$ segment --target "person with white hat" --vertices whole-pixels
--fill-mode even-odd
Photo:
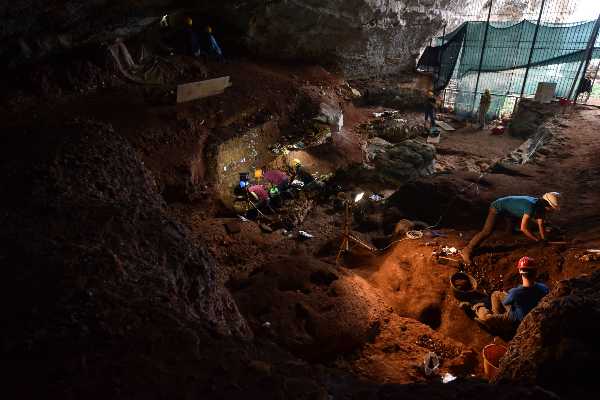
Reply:
[[[508,196],[500,198],[491,203],[483,229],[473,237],[466,247],[462,249],[461,256],[466,264],[471,264],[471,257],[472,253],[485,239],[491,235],[495,228],[498,216],[520,219],[520,230],[525,236],[534,241],[546,240],[544,222],[546,218],[546,212],[551,211],[558,211],[560,208],[560,193],[556,192],[547,192],[540,198],[529,196]],[[534,235],[529,229],[529,224],[533,218],[537,224],[539,233],[539,238]]]

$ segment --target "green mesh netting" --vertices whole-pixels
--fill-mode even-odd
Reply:
[[[428,46],[419,61],[418,68],[434,73],[434,89],[439,91],[445,88],[451,80],[456,81],[455,111],[459,114],[471,114],[477,110],[481,93],[488,88],[492,94],[492,101],[488,113],[490,117],[498,116],[510,101],[514,102],[515,97],[520,95],[537,24],[525,20],[520,22],[490,22],[484,48],[484,38],[487,22],[466,22],[451,33],[436,39],[432,46]],[[575,79],[577,82],[576,89],[585,73],[582,69],[577,76],[578,67],[585,56],[588,41],[594,30],[595,21],[579,23],[548,23],[540,24],[533,49],[530,67],[524,92],[525,97],[534,95],[539,82],[556,82],[556,97],[567,97]],[[591,57],[600,59],[600,47],[597,41]],[[477,93],[475,89],[482,49],[483,55]]]

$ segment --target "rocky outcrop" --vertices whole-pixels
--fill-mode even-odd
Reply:
[[[376,171],[384,179],[400,182],[405,182],[420,176],[426,175],[432,173],[435,154],[435,149],[432,145],[425,144],[415,140],[406,140],[397,144],[392,144],[381,139],[372,139],[368,146],[368,155],[369,161],[372,161]]]
[[[251,47],[264,54],[276,54],[288,58],[310,58],[321,61],[339,63],[347,76],[355,77],[385,74],[413,68],[420,49],[423,45],[434,33],[442,20],[435,7],[446,7],[451,1],[431,1],[428,6],[422,5],[417,1],[406,0],[391,2],[383,2],[376,0],[355,0],[351,1],[339,0],[325,2],[310,0],[286,1],[269,3],[261,12],[255,12],[248,26],[248,42]]]
[[[402,185],[416,178],[429,175],[433,172],[435,160],[435,147],[415,140],[407,140],[394,144],[377,137],[368,140],[363,149],[365,163],[342,170],[336,171],[336,179],[342,181],[346,179],[367,182],[376,186],[387,186]]]
[[[530,384],[534,383],[555,392],[565,398],[586,398],[599,393],[598,385],[594,377],[600,357],[600,346],[598,339],[600,332],[600,270],[589,276],[584,276],[560,282],[546,298],[524,319],[501,362],[499,375],[497,380]]]
[[[386,112],[377,119],[371,122],[368,127],[369,135],[373,135],[381,138],[391,143],[399,143],[407,139],[412,139],[418,136],[426,136],[428,132],[424,124],[421,120],[416,120],[413,118],[407,118],[398,112],[393,111],[391,112]]]
[[[508,126],[508,131],[511,136],[526,139],[535,135],[544,123],[560,113],[560,107],[556,104],[545,104],[530,100],[525,99],[520,102],[515,113],[514,113]]]
[[[419,89],[411,87],[408,88],[399,86],[396,82],[387,82],[384,87],[380,82],[375,83],[368,81],[361,84],[364,93],[362,98],[363,104],[371,106],[380,106],[392,108],[399,110],[407,110],[414,109],[421,110],[425,107],[427,100],[426,94],[424,89]]]
[[[257,1],[226,0],[219,2],[182,2],[172,0],[153,0],[145,2],[96,0],[92,1],[68,0],[53,2],[34,0],[18,0],[0,5],[0,60],[6,65],[17,65],[49,55],[69,51],[80,46],[112,42],[116,37],[130,37],[157,23],[162,16],[183,6],[189,8],[179,12],[198,17],[198,21],[220,22],[215,31],[218,37],[235,45],[241,41],[256,54],[266,57],[293,60],[299,59],[338,64],[349,78],[387,74],[414,68],[415,60],[421,49],[458,7],[463,7],[465,3],[452,0],[430,0],[426,1],[336,0],[324,2],[317,0]]]

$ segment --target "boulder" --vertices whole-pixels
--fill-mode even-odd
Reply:
[[[403,182],[424,175],[430,174],[433,168],[435,155],[435,149],[433,146],[412,140],[407,140],[403,142],[386,147],[385,151],[378,151],[374,154],[373,161],[376,171],[386,179]]]
[[[508,131],[511,136],[526,139],[536,134],[540,126],[560,112],[558,104],[545,104],[536,102],[532,100],[525,99],[520,101],[517,110],[513,115],[508,126]]]
[[[383,138],[383,139],[392,143],[399,143],[405,140],[413,138],[428,133],[423,123],[415,121],[414,119],[409,120],[400,116],[397,112],[385,112],[382,117],[376,120],[369,125],[369,130],[372,135]]]

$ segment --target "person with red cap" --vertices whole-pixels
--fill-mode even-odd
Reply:
[[[525,255],[517,263],[517,268],[522,280],[522,284],[509,290],[508,293],[499,291],[493,292],[491,296],[491,310],[487,308],[484,303],[477,303],[471,307],[476,316],[476,320],[492,331],[500,331],[503,333],[513,331],[530,311],[537,306],[541,299],[549,293],[549,289],[545,284],[536,281],[536,277],[537,267],[534,259]]]

